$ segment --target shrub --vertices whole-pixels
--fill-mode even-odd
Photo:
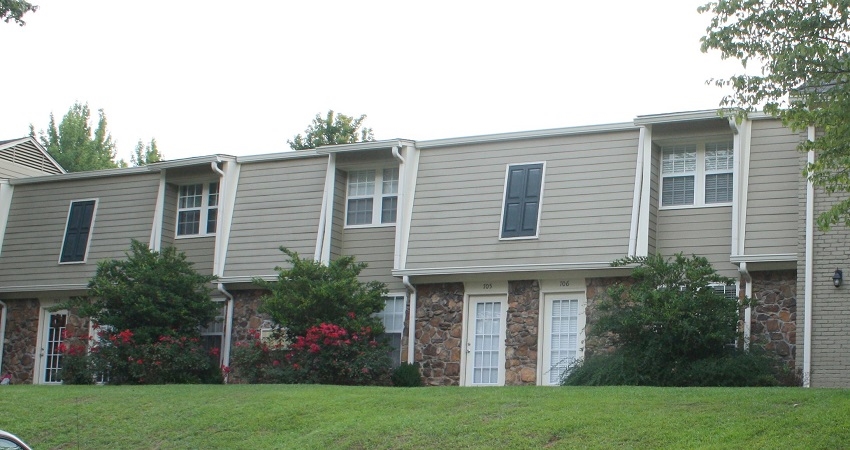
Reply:
[[[63,384],[82,385],[94,384],[95,367],[91,358],[90,359],[87,343],[87,337],[73,337],[66,334],[63,342],[59,344],[58,349],[62,356],[62,366],[60,374]]]
[[[658,255],[644,257],[631,257],[613,262],[614,266],[637,264],[632,273],[632,283],[618,283],[608,291],[610,298],[599,302],[600,318],[590,330],[590,334],[612,337],[616,347],[613,353],[593,355],[573,365],[562,384],[690,386],[759,386],[776,384],[773,361],[761,352],[746,353],[728,346],[738,338],[737,325],[740,309],[750,301],[739,303],[737,298],[728,298],[712,289],[711,284],[732,284],[734,280],[718,275],[705,258],[695,256],[688,258],[678,253],[671,261]]]
[[[197,274],[184,255],[171,246],[159,252],[153,251],[145,244],[133,240],[126,259],[100,261],[95,274],[88,284],[88,297],[74,298],[57,307],[73,309],[81,316],[89,316],[98,331],[98,338],[87,359],[94,373],[108,374],[108,383],[129,384],[221,382],[220,369],[200,343],[200,328],[213,320],[220,306],[210,299],[210,283],[216,277]],[[64,360],[71,374],[68,379],[77,379],[77,373],[83,373],[84,364],[72,357]]]
[[[399,366],[394,369],[391,376],[392,385],[398,387],[419,387],[423,386],[423,382],[418,363],[412,363],[402,362]]]
[[[268,294],[261,298],[260,312],[266,313],[278,324],[286,329],[289,337],[305,336],[308,329],[323,323],[334,323],[348,329],[357,329],[368,327],[382,333],[382,323],[372,315],[383,310],[385,304],[386,284],[374,281],[366,283],[359,281],[358,276],[367,265],[363,263],[356,263],[353,256],[338,257],[327,265],[311,259],[303,259],[294,251],[281,246],[280,250],[287,256],[291,267],[287,269],[276,267],[278,274],[277,281],[270,282],[260,279],[253,280],[257,285],[268,290]]]
[[[298,336],[287,349],[261,341],[258,333],[252,332],[248,341],[238,343],[231,357],[232,368],[237,378],[252,383],[304,383],[350,385],[388,385],[390,379],[391,365],[387,345],[377,340],[373,330],[365,327],[355,331],[346,329],[335,324],[322,323],[317,326],[309,328],[305,336]]]

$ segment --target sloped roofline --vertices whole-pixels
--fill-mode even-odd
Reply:
[[[26,136],[26,137],[4,141],[0,141],[0,151],[2,151],[19,145],[26,142],[31,142],[40,153],[57,169],[63,174],[67,173],[65,169],[54,159],[38,141],[38,140],[31,136]]]

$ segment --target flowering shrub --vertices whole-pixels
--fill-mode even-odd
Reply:
[[[183,336],[160,336],[156,342],[149,344],[135,342],[132,330],[113,332],[106,329],[100,329],[98,342],[92,346],[87,356],[88,377],[91,381],[97,374],[106,382],[112,384],[157,384],[180,383],[206,383],[221,382],[221,376],[212,362],[210,353],[205,351],[198,338]],[[63,366],[67,369],[72,347],[68,347]],[[213,356],[217,356],[218,349],[213,349]]]
[[[60,343],[57,349],[62,355],[62,367],[60,375],[64,384],[94,384],[94,368],[92,360],[89,355],[88,346],[89,336],[71,336],[66,332],[63,336],[64,342]]]
[[[332,323],[323,323],[307,329],[305,336],[297,336],[288,348],[272,347],[260,340],[258,334],[251,333],[249,341],[237,344],[232,357],[232,362],[238,377],[253,383],[309,383],[351,385],[388,385],[391,371],[391,362],[386,344],[377,340],[374,332],[369,326],[352,331]]]

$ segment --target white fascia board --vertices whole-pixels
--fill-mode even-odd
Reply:
[[[623,131],[637,131],[638,127],[631,123],[626,122],[624,123],[618,123],[571,127],[538,130],[482,135],[452,138],[422,141],[417,141],[417,147],[421,149],[450,146],[475,144],[492,142],[551,137],[596,133]]]
[[[71,180],[84,179],[90,179],[160,172],[166,169],[195,166],[198,165],[208,165],[213,162],[219,162],[225,160],[235,160],[236,157],[222,154],[196,157],[153,163],[145,166],[125,168],[108,169],[93,171],[79,172],[13,179],[12,184],[25,184]]]
[[[679,112],[637,116],[633,123],[638,126],[643,125],[662,124],[669,123],[693,121],[712,119],[723,119],[724,116],[720,116],[719,110],[715,109],[703,110]]]
[[[297,151],[289,151],[273,153],[242,156],[235,157],[238,163],[247,163],[264,162],[281,160],[298,159],[322,156],[314,150],[299,150]]]
[[[371,141],[360,142],[349,144],[342,144],[321,146],[316,149],[316,152],[320,154],[325,154],[346,152],[372,150],[389,150],[393,147],[415,146],[416,142],[412,140],[398,138],[389,140]]]
[[[747,263],[777,262],[797,261],[797,253],[785,253],[783,254],[766,254],[744,255],[734,255],[730,257],[730,262],[734,264]]]
[[[63,291],[69,291],[88,290],[88,284],[60,284],[58,285],[35,285],[13,286],[0,286],[0,292],[4,293],[27,292]]]
[[[470,274],[495,273],[522,272],[540,272],[574,270],[587,270],[612,269],[610,260],[603,262],[569,263],[537,264],[485,266],[449,267],[407,269],[392,270],[392,276],[416,276],[439,275]]]
[[[29,184],[64,181],[70,180],[91,179],[141,174],[152,173],[156,172],[160,169],[152,169],[146,166],[140,167],[112,169],[98,170],[100,171],[79,172],[31,177],[13,179],[9,182],[14,185],[21,184]]]

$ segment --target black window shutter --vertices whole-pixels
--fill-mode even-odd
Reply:
[[[83,261],[85,257],[95,205],[95,201],[91,201],[73,202],[69,214],[66,233],[60,259],[61,262],[74,262]]]
[[[543,174],[543,164],[538,164],[510,166],[509,170],[505,196],[504,213],[502,231],[502,237],[514,237],[535,236],[537,232],[537,225]]]

